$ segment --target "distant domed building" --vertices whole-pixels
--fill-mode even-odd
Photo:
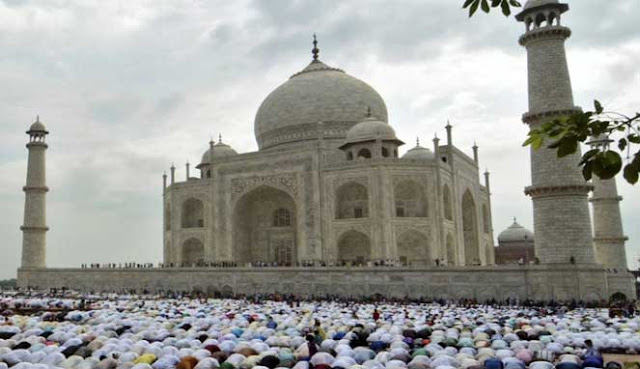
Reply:
[[[293,265],[311,261],[329,264],[365,264],[381,260],[392,260],[407,265],[494,265],[490,201],[487,186],[480,183],[476,147],[473,159],[452,145],[451,125],[447,125],[448,142],[442,146],[436,137],[433,150],[417,145],[400,158],[399,149],[403,144],[390,124],[385,103],[379,94],[368,84],[320,61],[316,45],[311,63],[269,94],[258,108],[254,125],[259,152],[239,153],[220,139],[210,143],[196,167],[200,172],[199,178],[178,182],[172,166],[170,182],[164,185],[164,263],[170,265],[195,265],[213,262],[229,262],[239,265],[266,263],[273,265]]]
[[[534,248],[534,233],[518,224],[516,219],[514,217],[514,223],[498,235],[498,246],[495,251],[495,258],[496,264],[502,264],[529,263],[535,261]]]

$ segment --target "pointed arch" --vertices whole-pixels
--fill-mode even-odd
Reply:
[[[397,217],[427,217],[428,212],[426,195],[423,186],[414,180],[405,180],[394,185],[395,215]]]
[[[198,239],[194,238],[189,238],[183,243],[182,250],[182,262],[189,265],[194,265],[199,264],[204,262],[204,246],[202,242]]]
[[[367,187],[359,183],[353,182],[348,182],[339,187],[335,195],[336,202],[335,206],[336,212],[336,219],[366,218],[369,216],[368,201],[368,192]]]
[[[399,235],[396,241],[397,253],[398,258],[406,265],[418,265],[423,266],[432,264],[429,247],[428,237],[416,230],[407,230]]]
[[[165,245],[163,255],[163,263],[165,263],[165,264],[173,262],[172,257],[171,243],[168,239],[165,243]]]
[[[474,265],[480,263],[478,245],[478,233],[477,224],[476,205],[471,192],[467,189],[462,198],[462,218],[464,247],[465,265]]]
[[[339,237],[337,244],[337,253],[339,261],[349,262],[353,262],[357,264],[362,264],[371,258],[371,251],[370,238],[364,233],[354,230],[348,230]]]
[[[491,232],[491,228],[489,212],[487,204],[483,204],[482,207],[483,225],[483,229],[484,233],[488,234]]]
[[[267,185],[262,185],[244,194],[236,203],[233,212],[233,246],[234,260],[241,264],[261,262],[274,263],[281,265],[294,265],[297,259],[296,247],[297,239],[296,205],[292,196],[284,191]]]
[[[456,265],[456,249],[454,239],[452,234],[448,232],[446,239],[446,246],[447,264],[450,265]]]
[[[183,202],[182,207],[182,211],[181,218],[182,228],[199,228],[204,227],[204,206],[202,201],[198,199],[194,198],[190,198]]]
[[[167,204],[165,206],[164,218],[165,228],[166,231],[170,231],[171,229],[171,211],[170,206],[171,205]]]
[[[495,264],[494,255],[494,246],[489,243],[488,242],[485,246],[485,260],[487,265],[491,265]]]
[[[371,151],[367,148],[363,148],[359,150],[357,154],[358,159],[370,159],[372,156]]]
[[[445,219],[449,220],[453,220],[452,210],[451,193],[449,187],[446,183],[443,188],[443,203],[444,213]]]

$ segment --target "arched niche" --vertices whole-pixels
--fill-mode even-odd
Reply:
[[[450,265],[456,265],[456,248],[453,236],[451,233],[448,233],[446,239],[446,245],[447,264]]]
[[[336,219],[366,218],[369,216],[368,199],[368,190],[364,185],[354,182],[350,182],[342,185],[336,190],[335,201]]]
[[[170,231],[171,229],[171,212],[170,205],[168,204],[165,205],[164,218],[164,226],[166,231]]]
[[[449,220],[453,220],[452,208],[451,193],[449,187],[446,183],[443,188],[443,203],[444,213],[445,219]]]
[[[236,203],[233,212],[233,255],[236,262],[243,265],[249,263],[275,263],[280,266],[294,265],[297,259],[296,250],[297,238],[296,207],[294,199],[285,191],[268,186],[261,186],[243,195]]]
[[[489,212],[487,204],[483,204],[482,207],[483,227],[483,232],[487,234],[491,232],[491,229]]]
[[[198,199],[194,198],[190,198],[183,202],[182,206],[182,210],[181,219],[182,228],[199,228],[204,227],[204,206],[202,201]]]
[[[430,255],[429,245],[427,236],[416,230],[406,230],[399,235],[396,240],[397,250],[397,256],[404,265],[416,265],[420,266],[431,265],[432,261]]]
[[[464,247],[465,265],[475,265],[480,264],[478,245],[478,238],[477,219],[475,202],[472,195],[468,189],[462,197],[462,219],[463,233]]]
[[[337,243],[337,253],[339,261],[359,264],[363,264],[371,258],[371,251],[370,238],[364,233],[354,230],[349,230],[340,236]]]
[[[395,215],[397,217],[427,217],[428,212],[426,195],[423,186],[413,180],[404,180],[394,185]]]
[[[203,243],[199,240],[195,238],[189,238],[183,243],[182,248],[181,256],[182,262],[188,265],[195,265],[200,264],[204,262],[204,247]]]

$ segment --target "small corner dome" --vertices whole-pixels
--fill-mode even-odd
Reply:
[[[35,122],[31,125],[28,132],[47,132],[45,127],[43,123],[39,120],[39,117],[38,117]]]
[[[238,155],[238,153],[230,146],[220,141],[207,150],[203,155],[200,165],[210,164],[210,157],[214,160],[223,159],[232,156]]]
[[[530,242],[533,246],[534,233],[517,223],[515,220],[512,225],[505,230],[500,233],[498,237],[498,243],[523,242]]]
[[[348,130],[346,137],[346,144],[349,144],[359,142],[371,141],[379,139],[385,141],[397,141],[395,130],[388,124],[373,117],[368,117],[363,121],[355,125]]]
[[[435,156],[431,150],[427,148],[418,145],[405,153],[402,157],[402,159],[417,160],[433,160]]]

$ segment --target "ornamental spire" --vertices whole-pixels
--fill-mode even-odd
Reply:
[[[314,32],[313,37],[313,50],[312,48],[313,61],[317,61],[318,59],[319,51],[320,51],[317,47],[318,42],[317,41],[316,35]]]

